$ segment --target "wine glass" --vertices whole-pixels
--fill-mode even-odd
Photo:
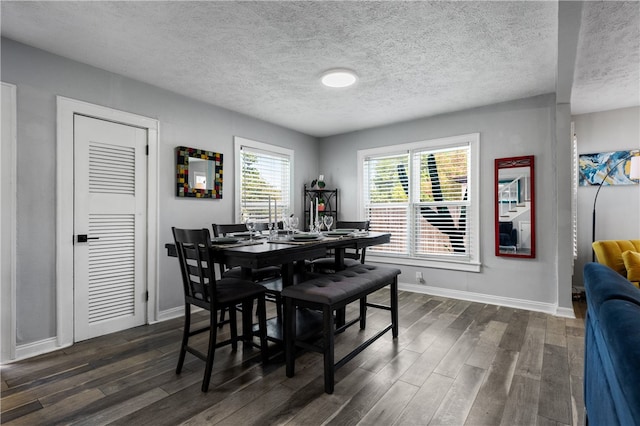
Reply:
[[[297,228],[299,225],[299,218],[296,216],[291,216],[289,219],[289,225],[291,229],[293,234],[294,234],[297,232]]]
[[[245,221],[245,225],[249,232],[250,237],[250,241],[253,242],[253,232],[255,231],[256,225],[254,219],[250,218],[252,217],[247,217]]]
[[[329,215],[325,215],[323,218],[323,222],[328,232],[329,232],[334,220],[333,216]]]

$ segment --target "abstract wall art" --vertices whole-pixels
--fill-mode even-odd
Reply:
[[[634,151],[616,151],[579,155],[579,186],[618,185],[629,185],[638,184],[638,181],[630,179],[631,159],[633,155],[638,153],[638,149]]]

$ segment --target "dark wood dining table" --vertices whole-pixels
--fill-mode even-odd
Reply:
[[[321,237],[317,240],[307,241],[291,241],[285,237],[277,241],[257,240],[254,244],[242,245],[213,245],[216,259],[230,267],[241,267],[245,278],[251,278],[251,270],[271,266],[281,266],[282,272],[283,286],[293,285],[296,262],[313,259],[324,256],[329,250],[333,250],[335,261],[335,269],[340,270],[344,268],[344,260],[345,250],[351,248],[361,249],[390,242],[390,233],[369,232],[339,237]],[[164,246],[168,251],[168,256],[176,257],[175,245],[171,242]]]
[[[304,261],[325,256],[328,251],[333,250],[336,270],[344,269],[345,250],[350,248],[359,249],[388,243],[391,237],[390,233],[368,232],[335,237],[331,236],[322,236],[316,240],[306,241],[293,241],[289,238],[283,236],[280,240],[270,241],[266,239],[257,240],[252,244],[248,242],[227,245],[219,244],[214,244],[212,248],[216,259],[230,267],[240,267],[245,278],[250,279],[252,270],[269,266],[280,266],[283,287],[295,284],[297,277],[304,276]],[[273,322],[268,325],[268,334],[272,340],[281,341],[282,337],[282,324]],[[174,243],[166,243],[165,247],[170,257],[177,257]],[[297,323],[302,326],[315,318],[301,318]],[[245,336],[250,335],[250,330],[244,329]],[[342,323],[344,314],[337,316]],[[296,275],[296,270],[302,273]]]

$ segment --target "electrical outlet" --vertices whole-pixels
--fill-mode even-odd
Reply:
[[[419,283],[423,283],[425,282],[423,276],[422,272],[421,271],[417,271],[416,274],[416,281]]]

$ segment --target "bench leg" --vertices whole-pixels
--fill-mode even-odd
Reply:
[[[286,375],[288,377],[293,377],[295,373],[295,361],[296,317],[295,306],[292,299],[287,297],[288,298],[284,298],[285,302],[284,317],[284,330],[285,353]]]
[[[334,390],[334,379],[335,375],[334,358],[334,316],[333,311],[327,304],[323,308],[323,336],[324,340],[323,344],[324,356],[324,379],[325,393],[332,394]]]
[[[398,285],[397,276],[396,276],[390,286],[391,317],[392,325],[392,334],[393,338],[397,338],[399,329],[398,322]]]
[[[367,299],[366,296],[360,299],[360,329],[363,330],[366,328],[366,314],[367,308],[366,304]]]

